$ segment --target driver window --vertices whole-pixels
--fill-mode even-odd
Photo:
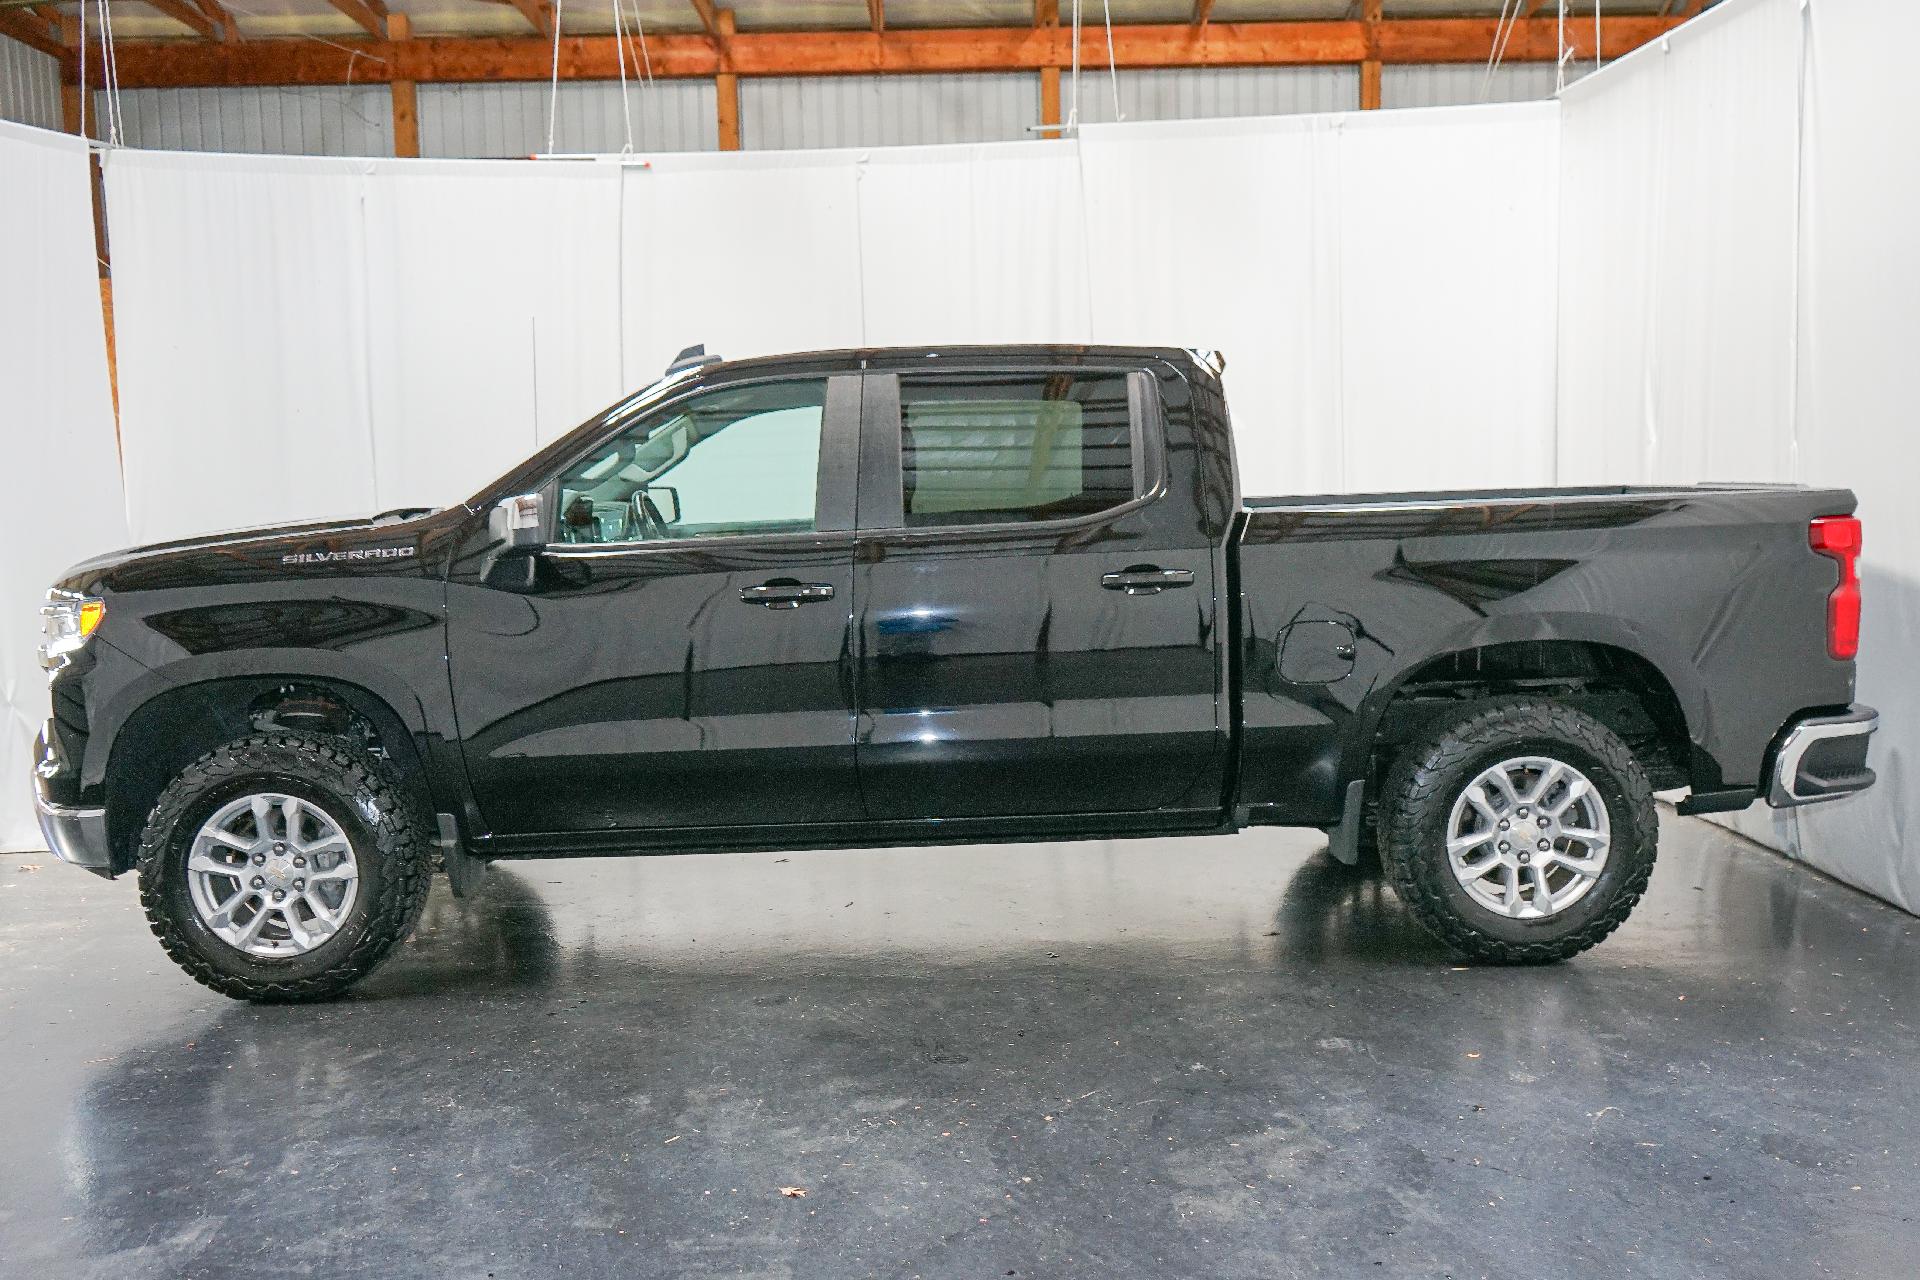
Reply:
[[[826,379],[804,379],[720,389],[684,401],[640,421],[561,476],[556,537],[561,542],[597,544],[642,542],[755,533],[810,531],[815,528],[819,454],[826,393]]]

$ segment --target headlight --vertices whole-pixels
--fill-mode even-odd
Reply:
[[[103,599],[52,589],[41,610],[44,639],[39,649],[40,664],[47,672],[57,671],[66,665],[71,655],[83,648],[104,617],[106,607]]]

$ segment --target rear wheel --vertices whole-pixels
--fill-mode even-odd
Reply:
[[[1448,944],[1473,958],[1500,963],[1539,963],[1564,959],[1598,943],[1622,923],[1647,887],[1657,847],[1657,819],[1648,778],[1623,741],[1591,716],[1551,700],[1516,698],[1480,702],[1435,725],[1403,751],[1385,776],[1381,800],[1381,857],[1396,890],[1419,921]]]
[[[142,898],[151,926],[172,958],[201,983],[235,998],[265,1001],[313,1000],[334,996],[374,969],[415,926],[430,882],[431,860],[422,807],[389,763],[342,738],[276,732],[249,736],[213,750],[188,767],[162,794],[141,837],[140,876]]]

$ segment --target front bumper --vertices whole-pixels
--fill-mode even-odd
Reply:
[[[1878,726],[1878,711],[1855,703],[1842,713],[1806,715],[1796,718],[1784,730],[1773,753],[1767,802],[1777,809],[1836,799],[1868,788],[1877,778],[1866,762],[1869,738]]]
[[[105,808],[101,807],[75,807],[55,803],[50,797],[50,781],[60,764],[44,733],[36,746],[37,763],[33,775],[35,809],[40,828],[49,850],[59,860],[109,878],[113,876]]]

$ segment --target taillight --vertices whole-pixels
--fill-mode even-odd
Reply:
[[[1840,567],[1840,581],[1829,595],[1827,605],[1827,640],[1830,657],[1851,661],[1858,653],[1861,612],[1861,592],[1857,569],[1857,563],[1862,543],[1862,527],[1858,518],[1849,516],[1826,516],[1813,519],[1809,527],[1809,542],[1814,550],[1835,560]]]

